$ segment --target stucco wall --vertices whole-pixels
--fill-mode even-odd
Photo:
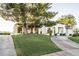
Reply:
[[[52,32],[52,35],[54,35],[54,31],[55,29],[55,33],[58,34],[59,28],[62,28],[62,32],[61,33],[64,34],[69,35],[69,34],[73,34],[73,29],[68,29],[68,33],[66,31],[65,25],[61,24],[57,24],[57,25],[51,27],[47,27],[43,26],[42,28],[39,28],[39,35],[42,30],[42,34],[49,35],[47,32],[48,28],[51,28]],[[59,34],[60,34],[60,33],[59,33]]]
[[[51,27],[46,27],[44,26],[38,29],[38,33],[41,34],[42,31],[42,34],[46,35],[50,35],[47,33],[48,28],[50,28],[52,31],[52,35],[57,34],[58,34],[58,32],[60,36],[61,33],[63,34],[67,34],[67,35],[72,34],[73,34],[73,29],[68,29],[68,33],[66,31],[65,25],[61,24],[57,24],[57,25]],[[15,28],[14,33],[17,33],[17,27],[13,27]],[[59,31],[59,28],[62,28],[62,30],[60,33],[58,31]],[[30,30],[27,31],[30,33]],[[34,33],[35,33],[34,29],[33,32]]]

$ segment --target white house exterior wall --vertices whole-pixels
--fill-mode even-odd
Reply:
[[[58,34],[58,30],[60,30],[58,28],[60,27],[64,30],[60,33],[59,34],[63,33],[61,34],[67,34],[67,35],[72,34],[73,34],[73,29],[68,29],[68,33],[66,31],[65,25],[61,24],[57,24],[57,25],[51,27],[47,27],[43,26],[43,27],[38,29],[38,31],[39,35],[42,31],[42,34],[46,35],[50,35],[47,33],[48,28],[51,28],[52,32],[52,35],[57,34]],[[17,28],[16,26],[14,30],[16,30],[14,32],[16,33],[17,32]],[[30,30],[27,31],[30,33]],[[35,32],[34,29],[33,32]],[[55,32],[54,33],[54,31],[55,31]]]
[[[55,30],[57,34],[58,32],[58,28],[61,27],[63,28],[63,30],[62,34],[66,33],[65,25],[61,24],[57,24],[55,27],[56,29]]]
[[[48,28],[51,28],[52,32],[52,35],[54,35],[54,29],[56,34],[57,34],[59,35],[60,33],[59,34],[58,34],[58,30],[60,29],[57,28],[61,27],[63,30],[61,33],[64,34],[69,35],[69,34],[73,34],[73,29],[68,29],[68,33],[66,31],[65,25],[61,24],[57,24],[57,25],[51,27],[47,27],[43,26],[42,28],[39,28],[39,35],[42,30],[42,34],[49,35],[47,32]]]

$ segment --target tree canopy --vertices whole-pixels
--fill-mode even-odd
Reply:
[[[59,23],[61,23],[66,25],[67,26],[71,26],[71,27],[75,25],[76,25],[76,21],[74,16],[72,15],[65,15],[63,16],[56,21]]]
[[[52,12],[48,11],[52,6],[52,4],[50,3],[2,3],[4,4],[0,4],[0,6],[2,9],[1,11],[0,9],[1,13],[1,16],[5,18],[6,20],[10,20],[21,23],[22,24],[24,29],[23,30],[25,29],[26,31],[28,28],[29,24],[35,25],[32,27],[37,26],[38,26],[38,27],[46,23],[47,21],[48,20],[55,16],[57,13],[58,12]],[[24,33],[26,32],[24,31],[23,31]]]

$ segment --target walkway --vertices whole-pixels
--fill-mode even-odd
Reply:
[[[13,40],[11,36],[9,35],[0,35],[0,56],[16,56],[16,52],[15,52]]]
[[[57,37],[52,37],[51,39],[57,46],[63,50],[63,51],[58,52],[44,55],[42,56],[79,56],[79,44],[72,41],[66,37],[64,36],[55,36]]]

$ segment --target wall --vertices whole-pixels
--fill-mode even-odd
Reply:
[[[65,25],[61,24],[57,24],[57,25],[51,27],[47,27],[43,26],[42,28],[39,28],[39,35],[42,30],[42,34],[49,35],[47,32],[48,28],[51,28],[52,32],[53,30],[52,35],[54,35],[54,31],[55,29],[55,33],[59,35],[61,35],[57,32],[59,31],[59,27],[60,27],[64,30],[60,33],[68,35],[71,34],[73,34],[73,29],[69,29],[67,34],[66,30]]]

